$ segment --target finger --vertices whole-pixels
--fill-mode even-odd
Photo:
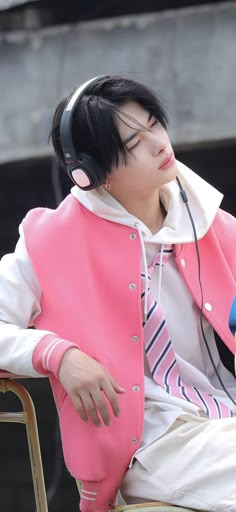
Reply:
[[[116,392],[117,393],[125,393],[126,391],[125,389],[120,386],[114,378],[110,375],[109,374],[109,379],[111,383],[111,384]]]
[[[111,418],[109,410],[105,399],[102,391],[105,391],[102,389],[97,389],[92,395],[92,399],[95,405],[97,410],[99,413],[102,420],[105,425],[109,426],[111,423]]]
[[[116,417],[119,417],[120,413],[120,407],[118,397],[116,392],[109,382],[108,384],[103,387],[103,390],[112,408],[113,412]]]
[[[82,392],[84,393],[80,393],[80,398],[81,400],[86,414],[97,427],[101,427],[101,421],[98,415],[97,410],[97,406],[92,396],[87,392]]]
[[[72,400],[76,410],[78,413],[80,417],[84,422],[88,422],[88,418],[85,412],[84,406],[82,401],[79,395],[76,395],[74,399],[73,397]]]

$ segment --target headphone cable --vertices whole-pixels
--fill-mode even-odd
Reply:
[[[177,182],[180,189],[180,193],[183,201],[186,207],[193,230],[195,246],[197,259],[198,269],[198,278],[200,290],[201,297],[200,318],[200,323],[201,331],[203,338],[210,360],[215,371],[217,377],[224,391],[233,404],[236,405],[236,402],[230,394],[225,386],[219,373],[211,353],[206,336],[204,331],[203,322],[203,291],[201,279],[201,264],[196,229],[192,214],[188,202],[188,198],[186,193],[182,186],[182,185],[178,177],[176,177]]]

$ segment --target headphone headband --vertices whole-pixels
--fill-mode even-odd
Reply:
[[[105,178],[105,172],[100,170],[100,179],[99,174],[96,170],[99,167],[90,154],[77,154],[73,141],[72,130],[73,113],[76,107],[89,86],[93,83],[97,82],[104,78],[108,78],[110,75],[100,75],[85,82],[75,90],[65,107],[61,117],[60,126],[60,140],[64,158],[68,173],[73,182],[75,183],[84,190],[88,190],[96,187],[102,184]]]

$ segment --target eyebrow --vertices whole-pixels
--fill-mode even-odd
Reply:
[[[135,131],[125,139],[122,141],[125,146],[127,144],[136,137],[142,129],[140,129]],[[152,112],[151,114],[150,112],[148,116],[147,122],[149,122],[153,116]],[[144,126],[143,128],[145,128]]]

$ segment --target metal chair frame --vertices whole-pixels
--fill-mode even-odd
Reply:
[[[159,509],[160,507],[161,511],[169,512],[176,511],[176,512],[185,510],[185,511],[189,510],[189,512],[193,512],[193,509],[188,509],[181,507],[176,506],[178,505],[172,505],[165,502],[161,502],[159,501],[157,502],[150,502],[138,504],[129,505],[121,506],[116,506],[114,510],[114,512],[120,512],[133,511],[137,509],[144,509],[149,508],[158,512],[158,507]]]
[[[148,502],[146,503],[129,505],[123,506],[119,506],[115,507],[114,512],[124,512],[129,511],[131,512],[136,510],[141,509],[146,511],[146,509],[150,509],[150,512],[154,511],[157,512],[160,510],[160,512],[185,512],[189,511],[190,512],[194,512],[194,510],[193,509],[189,509],[185,507],[180,507],[176,505],[172,505],[164,502]]]
[[[26,429],[32,477],[36,507],[36,512],[48,512],[48,508],[43,470],[38,432],[37,422],[34,405],[30,395],[24,386],[14,379],[26,378],[25,376],[17,375],[0,370],[0,393],[11,392],[19,398],[22,404],[23,410],[19,412],[0,412],[0,422],[20,423],[25,425]]]

